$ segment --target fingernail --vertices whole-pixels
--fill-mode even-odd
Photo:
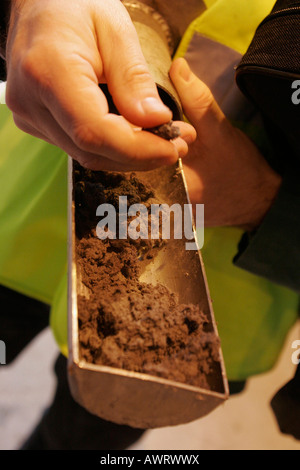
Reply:
[[[192,73],[188,65],[188,64],[184,58],[181,62],[179,70],[179,74],[182,79],[188,82],[190,79],[192,75]]]
[[[171,112],[168,107],[163,104],[159,99],[153,97],[149,97],[144,99],[141,103],[143,109],[146,114],[149,114],[159,112],[163,112],[165,113],[167,109],[171,115]]]

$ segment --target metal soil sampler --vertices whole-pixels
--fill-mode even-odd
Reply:
[[[78,293],[88,295],[81,281],[80,270],[76,261],[75,208],[73,189],[73,164],[70,158],[69,167],[69,297],[68,301],[69,329],[69,345],[68,374],[71,391],[76,401],[92,413],[104,419],[118,423],[140,428],[152,428],[186,423],[206,415],[228,398],[228,385],[221,350],[219,363],[215,367],[209,390],[141,373],[88,363],[80,358],[78,334],[78,321],[77,298]],[[169,241],[142,273],[141,280],[148,283],[161,283],[178,295],[180,303],[191,303],[198,304],[208,318],[210,331],[217,333],[204,267],[200,251],[186,251],[185,240],[174,239]],[[172,32],[163,17],[148,5],[134,1],[124,2],[137,30],[143,52],[164,102],[171,108],[175,121],[182,118],[179,100],[168,76],[174,46]],[[174,203],[189,204],[188,194],[180,160],[177,165],[146,172],[139,172],[138,177],[142,182],[151,184],[160,200],[169,205]]]

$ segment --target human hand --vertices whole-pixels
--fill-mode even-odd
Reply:
[[[258,226],[261,222],[276,196],[282,180],[279,175],[273,171],[252,141],[240,130],[232,126],[220,109],[208,87],[192,73],[185,59],[180,58],[173,62],[170,72],[170,76],[180,97],[185,115],[197,131],[197,139],[189,148],[188,155],[184,158],[183,163],[189,193],[192,204],[204,203],[205,209],[205,226],[240,226],[247,229],[252,229]]]
[[[171,118],[171,112],[160,100],[153,80],[150,75],[140,47],[136,31],[125,8],[119,0],[50,0],[12,0],[12,11],[6,51],[7,69],[7,80],[6,103],[12,111],[16,125],[26,132],[60,147],[84,166],[97,170],[145,170],[172,163],[188,152],[187,143],[195,138],[195,130],[184,123],[179,123],[182,138],[169,142],[139,129],[167,123]],[[106,82],[121,116],[109,114],[107,100],[97,84]]]

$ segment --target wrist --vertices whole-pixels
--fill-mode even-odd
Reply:
[[[241,228],[252,231],[258,228],[271,208],[276,199],[282,183],[282,178],[267,162],[254,143],[244,134],[239,130],[236,131],[240,134],[242,140],[248,141],[248,149],[249,151],[252,145],[249,162],[253,161],[254,165],[249,164],[249,175],[253,175],[248,180],[249,185],[245,184],[244,200],[245,206],[248,210],[249,217],[245,223],[238,224]],[[252,166],[252,172],[250,170]]]

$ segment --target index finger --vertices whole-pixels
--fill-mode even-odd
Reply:
[[[176,145],[142,131],[138,132],[134,131],[127,121],[122,117],[109,113],[107,101],[103,92],[99,89],[97,77],[90,64],[78,57],[78,63],[82,66],[73,68],[71,74],[65,63],[62,72],[56,67],[56,76],[60,77],[59,83],[53,84],[45,93],[44,103],[56,121],[71,139],[79,149],[106,157],[123,163],[127,162],[131,164],[138,159],[152,160],[161,158],[161,164],[173,163],[179,157]],[[76,68],[82,69],[76,74]]]

